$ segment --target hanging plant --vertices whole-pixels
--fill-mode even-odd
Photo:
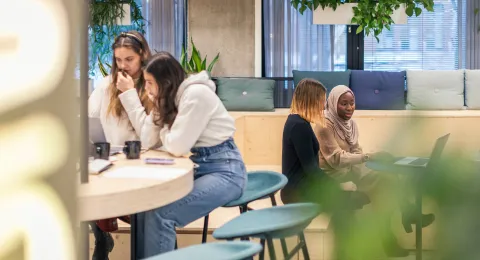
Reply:
[[[112,45],[116,36],[125,31],[134,30],[138,31],[143,34],[145,33],[145,21],[142,15],[140,6],[133,0],[92,0],[89,5],[90,14],[89,35],[89,72],[90,76],[94,76],[98,65],[103,75],[105,67],[101,64],[106,64],[110,62],[113,54],[111,48]],[[117,24],[117,21],[125,16],[125,12],[123,8],[124,3],[130,5],[130,9],[131,25],[123,25]]]
[[[390,27],[394,22],[391,17],[395,10],[399,9],[401,5],[405,5],[405,13],[410,17],[414,15],[419,16],[422,12],[422,7],[428,11],[433,12],[434,0],[352,0],[291,0],[291,5],[302,14],[303,14],[306,9],[313,10],[317,9],[319,6],[323,9],[327,8],[331,8],[335,11],[338,6],[347,3],[357,3],[357,5],[352,8],[353,12],[353,16],[351,20],[351,24],[358,24],[357,34],[364,31],[367,36],[371,34],[379,41],[378,37],[384,29],[390,30]]]

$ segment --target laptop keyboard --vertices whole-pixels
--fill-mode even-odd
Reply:
[[[419,158],[409,163],[409,165],[413,165],[418,166],[424,165],[429,162],[429,158]]]

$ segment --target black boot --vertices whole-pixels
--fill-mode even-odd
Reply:
[[[412,225],[415,225],[417,222],[415,211],[411,208],[403,212],[402,213],[402,224],[406,232],[409,233],[413,232]],[[430,225],[434,222],[435,218],[435,214],[422,214],[422,228],[424,228]]]
[[[92,260],[109,260],[109,256],[108,258],[109,253],[113,250],[114,245],[114,241],[110,233],[106,232],[105,232],[98,227],[95,222],[91,223],[90,224],[95,237],[95,246],[92,258]]]
[[[384,250],[385,254],[389,257],[405,257],[409,255],[409,251],[403,248],[399,245],[397,240],[391,231],[388,231],[384,236],[382,243]]]

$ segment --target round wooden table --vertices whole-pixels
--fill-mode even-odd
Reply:
[[[89,175],[89,182],[85,184],[79,184],[77,195],[78,216],[80,221],[89,221],[134,214],[163,206],[180,199],[188,194],[193,189],[193,164],[190,159],[183,157],[173,157],[165,152],[152,150],[141,154],[141,158],[136,160],[127,160],[123,154],[117,155],[118,161],[113,162],[114,165],[106,171],[98,175]],[[135,174],[134,167],[142,168],[142,176],[138,178],[105,176],[121,168],[131,171],[130,175]],[[143,158],[174,158],[176,164],[170,165],[159,165],[145,164]],[[152,178],[146,178],[145,168],[152,168]],[[176,168],[176,174],[172,177],[165,168]],[[161,178],[162,169],[166,176],[165,179]],[[158,172],[154,171],[158,168]]]

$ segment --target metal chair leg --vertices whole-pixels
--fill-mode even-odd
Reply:
[[[300,242],[301,243],[303,243],[302,252],[303,252],[304,260],[310,260],[309,254],[308,251],[306,242],[305,237],[303,232],[302,232],[297,236],[299,236]]]
[[[268,248],[270,260],[276,260],[276,256],[274,247],[273,242],[271,238],[268,238],[266,239],[267,241]]]
[[[274,194],[271,194],[270,197],[272,205],[273,206],[277,206],[276,200]]]
[[[265,250],[265,239],[261,239],[260,241],[261,247],[262,245],[262,250],[259,255],[259,260],[264,260]]]
[[[240,205],[239,208],[240,214],[242,214],[246,212],[247,212],[248,208],[247,204],[243,205]],[[241,240],[244,241],[249,241],[249,237],[242,237]]]
[[[206,243],[207,241],[208,225],[209,219],[209,215],[207,214],[204,218],[204,223],[202,235],[202,244]]]
[[[289,253],[285,239],[280,239],[281,241],[281,245],[284,257],[286,258],[289,254]]]
[[[289,252],[288,251],[287,245],[285,239],[281,238],[283,239],[280,239],[283,253],[285,257],[288,256]],[[273,206],[277,206],[276,200],[274,194],[271,194],[270,197],[272,205]]]

